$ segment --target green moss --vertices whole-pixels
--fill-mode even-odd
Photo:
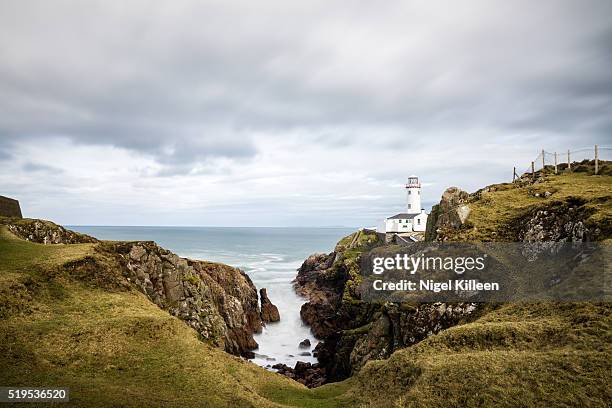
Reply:
[[[191,275],[187,275],[184,279],[191,284],[195,286],[199,285],[201,282],[201,280],[199,276]]]
[[[365,334],[369,332],[371,328],[373,323],[371,322],[367,324],[357,328],[350,330],[345,330],[344,329],[343,334],[348,335],[356,335]]]

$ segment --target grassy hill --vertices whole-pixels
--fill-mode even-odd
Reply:
[[[371,361],[352,379],[310,390],[278,374],[272,373],[199,340],[195,331],[153,304],[140,292],[128,286],[99,284],[106,279],[91,279],[75,275],[65,265],[88,256],[96,256],[95,244],[45,245],[22,241],[0,225],[0,384],[18,386],[67,386],[71,388],[71,406],[118,406],[307,407],[478,407],[482,406],[539,407],[611,406],[612,396],[612,303],[514,304],[491,305],[473,322],[452,327],[413,346],[397,351],[387,360]],[[457,231],[457,239],[494,239],[508,233],[515,220],[537,209],[575,198],[579,198],[589,225],[600,229],[600,239],[610,241],[612,177],[583,174],[565,174],[557,176],[548,175],[539,182],[496,185],[480,192],[470,203],[471,211],[467,226]]]

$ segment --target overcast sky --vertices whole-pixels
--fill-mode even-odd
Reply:
[[[20,199],[25,216],[50,219],[60,223],[96,225],[365,226],[402,210],[406,199],[402,185],[412,173],[422,178],[424,204],[429,208],[451,184],[472,191],[488,184],[511,180],[512,166],[525,170],[541,148],[555,151],[610,144],[612,132],[612,1],[598,1],[312,1],[221,1],[121,2],[0,0],[0,194]]]

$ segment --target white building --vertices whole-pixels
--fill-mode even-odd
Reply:
[[[426,231],[427,215],[421,205],[421,185],[417,176],[410,176],[405,187],[407,191],[407,207],[406,211],[387,218],[383,220],[377,229],[378,232],[387,233],[401,233],[422,232]]]

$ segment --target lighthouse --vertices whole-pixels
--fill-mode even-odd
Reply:
[[[426,228],[428,214],[421,207],[421,184],[417,176],[410,176],[405,186],[406,192],[406,211],[384,219],[377,228],[377,232],[389,234],[397,234],[410,237],[413,240],[422,240],[423,236],[422,232],[425,232]]]
[[[407,214],[417,214],[421,213],[421,185],[417,176],[409,176],[407,184],[405,186],[407,193]]]

